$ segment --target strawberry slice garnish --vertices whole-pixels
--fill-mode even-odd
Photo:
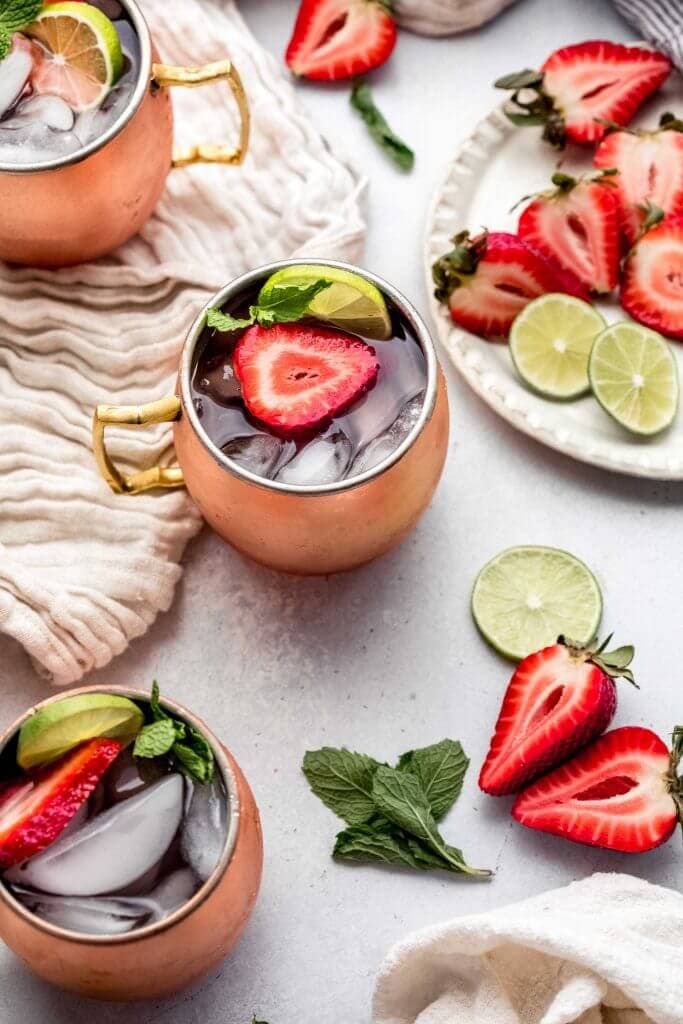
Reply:
[[[0,792],[0,870],[5,870],[36,855],[56,840],[92,792],[103,775],[122,749],[122,744],[113,739],[97,738],[82,744],[57,762],[35,775],[12,781]]]
[[[525,71],[505,76],[495,83],[496,87],[513,91],[512,102],[505,111],[514,123],[525,125],[544,125],[543,138],[558,147],[563,147],[568,140],[580,143],[592,143],[602,138],[608,128],[603,121],[610,121],[620,126],[628,124],[646,97],[661,86],[671,72],[672,64],[667,56],[654,50],[597,40],[566,46],[552,53],[539,71]]]
[[[623,307],[633,319],[672,338],[683,340],[683,215],[669,217],[646,232],[629,253],[624,265],[620,298]]]
[[[548,259],[553,259],[566,270],[573,271],[588,290],[606,294],[618,284],[620,252],[620,229],[619,204],[613,188],[614,172],[604,172],[595,177],[576,179],[562,173],[555,173],[552,178],[555,189],[537,195],[521,214],[518,226],[518,235]]]
[[[677,729],[674,740],[674,754],[670,755],[665,743],[651,730],[638,727],[622,727],[607,733],[570,761],[543,777],[518,796],[512,810],[513,818],[527,827],[561,836],[576,842],[623,852],[645,852],[660,845],[670,838],[679,819],[681,782],[678,777],[681,737]]]
[[[252,326],[242,336],[233,354],[233,366],[242,388],[242,397],[250,413],[277,433],[290,437],[317,428],[347,408],[372,386],[379,370],[379,364],[373,348],[357,338],[337,330],[291,323],[268,327]]]
[[[397,36],[396,24],[382,0],[303,0],[286,53],[286,63],[295,74],[316,80],[336,80],[355,77],[383,64],[393,51]]]
[[[649,207],[660,208],[667,215],[683,215],[683,123],[671,114],[663,114],[659,128],[653,131],[640,131],[632,129],[611,130],[599,145],[594,157],[594,165],[599,168],[616,168],[619,173],[612,180],[619,203],[622,230],[631,244],[635,243],[643,228]]]
[[[479,784],[481,789],[493,795],[503,795],[518,791],[531,780],[569,757],[605,730],[613,718],[618,703],[614,679],[622,674],[632,682],[633,678],[628,668],[634,652],[632,647],[623,647],[612,653],[604,653],[604,644],[599,648],[575,644],[561,637],[557,643],[527,657],[517,667],[505,693],[489,752],[480,773]]]
[[[588,292],[573,274],[548,261],[538,252],[515,235],[498,232],[485,232],[473,238],[464,230],[453,238],[454,248],[435,262],[432,269],[436,298],[448,304],[453,321],[471,332],[487,338],[506,338],[516,316],[531,300],[546,292],[563,292],[585,298]]]

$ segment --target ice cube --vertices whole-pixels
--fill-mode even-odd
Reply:
[[[354,460],[348,475],[350,477],[359,475],[377,466],[392,454],[400,445],[410,433],[418,420],[424,404],[424,391],[405,404],[392,424],[389,429],[370,441],[360,452]]]
[[[173,773],[134,796],[109,808],[90,820],[79,830],[67,837],[59,839],[39,855],[6,873],[5,878],[12,883],[29,886],[50,894],[91,896],[123,889],[155,866],[163,857],[179,827],[183,810],[183,779],[178,773]]]
[[[55,131],[40,122],[35,122],[12,129],[13,118],[0,122],[0,160],[17,164],[24,164],[36,162],[44,162],[62,158],[78,151],[81,147],[81,143],[76,135],[70,131]]]
[[[130,750],[125,750],[119,756],[105,775],[103,780],[108,804],[127,799],[163,778],[167,773],[165,768],[153,760],[135,758]]]
[[[0,62],[0,118],[4,115],[15,103],[21,95],[27,82],[33,66],[33,61],[30,43],[22,36],[18,34],[14,36],[12,47],[9,54]]]
[[[115,26],[117,30],[123,53],[135,64],[139,60],[140,45],[138,37],[131,23],[124,19],[117,20],[111,15],[107,16],[115,22]],[[117,0],[112,0],[113,4]]]
[[[241,467],[261,477],[269,478],[279,463],[282,455],[285,442],[271,435],[261,434],[234,438],[223,446],[223,452]]]
[[[290,485],[322,485],[336,482],[342,479],[350,460],[352,452],[350,441],[340,430],[328,436],[318,437],[302,448],[294,458],[280,469],[275,479],[280,482]]]
[[[139,898],[140,903],[144,902],[149,908],[151,912],[151,918],[150,923],[162,920],[168,916],[190,899],[200,887],[195,875],[190,868],[180,868],[165,877],[148,896]]]
[[[152,921],[155,910],[154,905],[143,899],[64,896],[58,896],[34,892],[19,886],[11,886],[10,890],[17,899],[31,911],[53,925],[72,931],[97,935],[112,935],[125,933]]]
[[[73,128],[75,116],[71,108],[65,101],[58,97],[47,95],[34,96],[23,102],[12,117],[11,124],[12,128],[19,128],[39,122],[56,131],[69,131]]]
[[[182,825],[181,836],[181,853],[184,859],[202,881],[206,881],[217,865],[224,847],[227,833],[227,798],[218,781],[214,780],[211,784],[195,784],[191,803]]]

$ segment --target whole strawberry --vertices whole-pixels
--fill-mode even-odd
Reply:
[[[453,321],[473,333],[486,338],[506,338],[517,314],[533,299],[548,292],[563,292],[585,298],[588,292],[573,274],[550,262],[515,234],[485,231],[472,238],[466,230],[453,237],[453,249],[435,262],[432,269],[436,298],[447,304]]]
[[[683,749],[683,728],[674,730],[673,747],[671,753],[662,739],[649,729],[637,727],[624,727],[608,732],[570,761],[541,778],[518,796],[512,810],[513,818],[527,827],[566,838],[575,842],[627,853],[645,852],[660,846],[670,838],[679,822],[683,823],[683,781],[679,776],[679,765]]]
[[[550,55],[539,71],[527,70],[500,78],[495,82],[495,87],[513,91],[512,101],[506,110],[507,116],[517,125],[544,125],[543,138],[560,149],[568,142],[592,143],[601,139],[607,130],[604,121],[611,121],[619,125],[627,125],[645,98],[658,88],[670,74],[672,65],[668,57],[654,50],[602,40],[592,40],[561,48]]]
[[[604,651],[609,639],[598,648],[580,645],[561,637],[556,644],[528,656],[517,667],[505,693],[488,754],[480,773],[479,786],[485,792],[498,796],[517,792],[530,781],[568,758],[605,730],[614,716],[617,705],[616,678],[622,676],[634,682],[629,666],[634,656],[634,648],[626,645],[611,652]]]

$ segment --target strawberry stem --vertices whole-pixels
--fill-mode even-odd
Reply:
[[[593,663],[602,671],[613,680],[622,677],[639,689],[632,672],[629,667],[635,655],[635,648],[631,645],[625,645],[610,651],[606,651],[606,647],[611,641],[613,634],[609,634],[603,642],[597,646],[595,640],[586,645],[571,640],[561,635],[558,639],[558,643],[567,647],[571,657],[577,660]]]
[[[475,273],[480,260],[486,253],[488,241],[488,232],[485,228],[482,234],[471,240],[468,230],[461,231],[452,238],[454,248],[436,260],[432,267],[432,278],[436,286],[434,294],[439,301],[447,302],[453,291],[461,285],[463,276],[470,276]]]
[[[683,757],[683,726],[678,726],[674,728],[672,738],[672,746],[670,756],[670,768],[667,779],[668,787],[676,805],[678,813],[679,822],[683,827],[683,780],[679,773],[680,762]]]

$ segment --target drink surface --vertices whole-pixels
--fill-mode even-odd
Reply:
[[[312,486],[335,483],[352,478],[377,466],[392,454],[412,431],[422,411],[427,378],[425,357],[410,325],[393,303],[385,297],[391,321],[391,338],[382,341],[360,338],[371,347],[380,366],[374,382],[357,400],[314,430],[290,435],[274,430],[251,415],[245,403],[240,382],[235,372],[234,353],[244,332],[234,331],[223,333],[207,326],[198,342],[191,382],[192,398],[202,427],[213,443],[238,465],[261,477],[288,485]],[[244,316],[260,291],[257,287],[227,303],[223,310],[236,318]],[[306,327],[316,327],[316,318],[306,317]],[[325,278],[325,267],[320,267],[320,277]]]
[[[81,109],[85,104],[69,96],[69,83],[43,75],[39,82],[39,73],[54,56],[43,41],[30,35],[31,27],[14,35],[10,52],[0,64],[0,162],[20,165],[66,158],[75,154],[107,132],[127,108],[138,79],[140,68],[140,43],[134,28],[118,0],[92,0],[91,4],[80,4],[82,8],[94,8],[109,19],[118,40],[121,58],[120,74],[110,87],[102,86],[102,95],[92,107]],[[116,46],[114,35],[109,37],[109,44]],[[56,64],[62,65],[62,55],[57,55]]]
[[[2,880],[14,897],[31,912],[51,924],[72,931],[94,935],[119,935],[162,921],[188,901],[211,875],[225,847],[230,812],[228,796],[218,769],[210,781],[202,783],[183,774],[170,754],[151,758],[133,756],[134,747],[115,743],[114,757],[85,802],[79,806],[57,838],[34,855],[3,870]],[[0,789],[0,855],[11,860],[7,838],[14,809],[2,794],[15,785],[12,750],[3,754],[2,763],[12,781]],[[53,777],[70,757],[77,756],[87,743],[44,768]],[[69,799],[69,793],[52,782],[52,808]],[[28,786],[33,779],[33,800],[43,778],[40,771],[22,776]],[[41,820],[28,822],[40,831]]]

